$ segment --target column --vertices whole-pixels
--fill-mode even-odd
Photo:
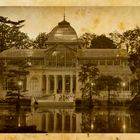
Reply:
[[[78,70],[76,73],[76,95],[75,93],[76,97],[76,98],[80,98],[81,97],[80,86],[80,82],[78,81],[79,77],[78,74]]]
[[[57,75],[54,75],[54,94],[58,93],[57,92]]]
[[[70,114],[70,132],[72,132],[72,111]]]
[[[65,75],[62,75],[62,92],[64,95],[65,91]]]
[[[36,94],[38,94],[37,96],[40,96],[43,95],[43,90],[42,90],[42,87],[43,87],[43,75],[40,75],[39,82],[40,82],[40,89],[38,88],[38,91],[41,91],[41,94],[38,92]],[[38,94],[39,93],[39,94]]]
[[[46,75],[43,74],[42,77],[42,90],[43,94],[46,94]]]
[[[128,89],[130,93],[131,90],[131,78],[129,76],[129,86]]]
[[[26,92],[27,88],[27,76],[24,77],[23,86],[23,90],[25,90]]]
[[[62,114],[62,132],[64,132],[65,120],[65,116],[63,112]]]
[[[57,121],[56,123],[57,119],[56,116],[57,118],[57,113],[55,111],[54,116],[54,132],[56,131],[56,127]]]
[[[26,83],[27,87],[26,85],[26,91],[27,89],[30,94],[30,78],[31,77],[27,76]]]
[[[70,75],[70,94],[74,93],[73,92],[73,75]]]
[[[77,133],[81,132],[81,126],[80,128],[81,120],[81,114],[76,114],[76,131]]]
[[[46,94],[49,94],[49,75],[46,75]]]
[[[42,129],[40,130],[45,131],[46,131],[46,114],[44,112],[42,115]]]
[[[46,132],[48,132],[48,123],[49,119],[48,121],[48,115],[50,114],[46,113]]]

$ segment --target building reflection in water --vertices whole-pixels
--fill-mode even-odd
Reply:
[[[140,112],[138,111],[133,111],[122,109],[101,109],[83,110],[78,111],[74,109],[57,109],[37,108],[36,111],[33,107],[30,111],[30,109],[21,109],[17,111],[15,108],[0,108],[0,132],[14,132],[14,128],[15,129],[19,127],[26,127],[26,129],[30,126],[36,126],[37,133],[38,132],[60,133],[139,133],[140,131],[140,116],[139,118]]]
[[[32,115],[28,116],[27,122],[25,122],[29,125],[36,125],[38,130],[46,132],[55,133],[64,133],[62,132],[70,133],[68,132],[75,133],[124,133],[140,132],[140,120],[138,116],[139,112],[135,112],[123,109],[114,109],[110,110],[106,109],[97,109],[89,110],[75,111],[75,109],[46,109],[44,110],[40,108],[36,109],[38,110],[32,112]]]
[[[76,133],[81,132],[81,126],[80,128],[81,120],[81,113],[75,113],[74,109],[49,109],[42,112],[41,109],[37,109],[39,110],[33,112],[32,115],[28,116],[27,123],[27,124],[32,125],[36,125],[38,130],[46,132],[58,132],[56,133],[63,132],[72,132]]]
[[[69,133],[69,132],[74,133],[123,133],[129,133],[140,132],[140,120],[139,116],[140,112],[138,111],[131,111],[123,109],[99,109],[75,111],[75,109],[46,109],[44,110],[40,108],[36,109],[38,110],[32,112],[32,115],[28,116],[27,122],[25,122],[29,125],[36,125],[38,130],[46,132],[55,133],[66,133],[64,132]]]

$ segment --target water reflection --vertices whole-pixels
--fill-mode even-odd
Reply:
[[[37,126],[37,130],[48,132],[80,132],[80,122],[82,113],[77,113],[76,114],[75,109],[52,109],[38,108],[38,109],[33,111],[32,114],[33,115],[28,116],[28,119],[29,123],[33,123],[29,125],[35,125]],[[30,121],[31,120],[33,121]]]
[[[6,132],[10,133],[11,132],[20,132],[24,131],[25,132],[23,129],[27,128],[28,130],[27,126],[26,121],[26,116],[29,112],[30,114],[30,109],[28,108],[22,108],[22,109],[20,108],[18,109],[14,107],[0,107],[0,132]],[[31,128],[31,126],[29,131],[30,133]]]
[[[68,132],[75,133],[139,133],[140,131],[140,121],[139,114],[140,116],[140,111],[131,111],[123,108],[107,109],[101,109],[101,108],[89,110],[81,110],[77,111],[75,108],[67,109],[58,109],[38,108],[37,109],[33,108],[20,108],[18,111],[16,108],[10,107],[0,107],[0,132],[19,132],[19,131],[16,130],[20,130],[20,132],[46,132],[53,133],[55,132],[60,133],[70,133]],[[31,126],[35,126],[35,127],[34,131],[31,131]],[[21,128],[23,129],[18,129]]]
[[[92,110],[92,112],[83,112],[82,115],[82,132],[87,132],[104,133],[116,133],[131,132],[135,132],[135,130],[129,130],[132,129],[131,123],[131,119],[133,119],[131,115],[132,112],[130,112],[127,110],[114,110],[106,109],[104,110]]]
[[[32,115],[32,116],[35,120],[32,123],[36,125],[38,130],[44,130],[47,132],[60,132],[87,133],[91,132],[92,133],[129,133],[140,132],[140,121],[139,117],[140,113],[139,111],[131,111],[123,108],[107,109],[102,109],[98,108],[98,109],[76,111],[75,109],[46,109],[44,110],[40,108],[36,109]],[[43,124],[42,126],[40,125]]]

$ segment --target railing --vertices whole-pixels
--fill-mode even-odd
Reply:
[[[68,95],[64,94],[50,94],[45,96],[39,97],[38,98],[38,99],[43,100],[57,102],[74,102],[75,97],[74,94],[66,94]]]

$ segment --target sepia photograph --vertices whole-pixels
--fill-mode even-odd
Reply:
[[[26,6],[1,6],[0,9],[0,133],[31,133],[52,134],[56,133],[61,134],[67,133],[72,134],[77,134],[93,133],[98,134],[102,133],[109,134],[117,133],[121,134],[136,133],[140,133],[140,56],[140,7],[124,6]],[[123,140],[118,137],[114,137],[113,140]]]

